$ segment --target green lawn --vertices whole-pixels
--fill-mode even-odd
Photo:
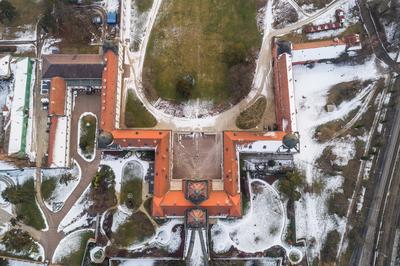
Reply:
[[[14,186],[5,189],[2,193],[3,198],[15,205],[16,209],[17,215],[22,217],[23,224],[29,225],[39,230],[44,229],[45,225],[44,220],[35,199],[34,183],[34,179],[30,179],[21,185]]]
[[[81,235],[80,246],[78,250],[72,252],[61,260],[62,265],[77,265],[77,266],[81,265],[83,258],[87,242],[89,239],[94,237],[94,233],[91,231],[87,231],[89,232],[82,232]]]
[[[44,200],[49,200],[51,197],[56,187],[57,181],[58,180],[54,177],[50,177],[47,179],[42,181],[41,186],[41,193]]]
[[[261,36],[256,24],[257,6],[257,0],[190,0],[168,0],[163,2],[155,25],[150,38],[144,66],[144,85],[149,98],[153,100],[159,96],[167,100],[180,101],[198,98],[206,100],[212,100],[217,104],[223,103],[239,90],[247,91],[252,83],[247,82],[242,88],[237,89],[237,76],[247,76],[246,80],[253,75],[253,68],[247,69],[243,75],[243,65],[249,66],[248,60],[261,45]],[[179,93],[177,86],[178,82],[188,77],[193,80],[192,87],[187,89],[188,93]]]
[[[155,232],[154,227],[150,221],[145,214],[141,212],[137,212],[130,217],[127,221],[119,226],[115,233],[112,234],[112,240],[115,245],[119,247],[126,247],[132,244],[143,241],[147,238],[151,237]]]
[[[157,123],[157,121],[153,115],[149,112],[147,110],[139,100],[135,96],[132,91],[129,90],[127,96],[125,114],[125,123],[126,127],[133,128],[149,128],[154,127]]]
[[[87,158],[91,158],[94,152],[95,144],[96,131],[97,127],[97,122],[96,118],[92,115],[86,115],[81,118],[80,125],[81,130],[80,131],[79,147]]]
[[[135,3],[137,7],[139,12],[142,13],[147,11],[152,7],[153,1],[154,0],[134,0]]]
[[[142,201],[142,180],[143,179],[135,178],[130,180],[122,182],[121,189],[120,200],[122,204],[125,204],[128,208],[132,209],[136,209],[141,205]]]
[[[266,106],[266,99],[265,97],[261,97],[252,105],[247,109],[240,113],[236,120],[236,124],[238,128],[243,129],[250,129],[256,127],[259,123],[260,125]]]
[[[139,208],[142,203],[142,191],[143,181],[142,177],[143,173],[143,169],[141,165],[136,161],[132,161],[127,163],[123,170],[123,173],[121,189],[120,200],[121,204],[125,204],[129,209],[135,209]]]

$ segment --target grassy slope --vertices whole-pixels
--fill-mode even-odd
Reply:
[[[260,124],[262,118],[266,107],[266,99],[265,97],[261,97],[252,105],[247,109],[240,113],[236,120],[236,124],[238,128],[243,129],[250,129],[255,127],[259,124]]]
[[[88,232],[83,232],[81,235],[81,239],[80,246],[78,250],[70,253],[68,256],[63,258],[62,260],[62,264],[65,265],[81,265],[83,258],[87,242],[89,239],[94,237],[94,233],[90,231]]]
[[[16,205],[16,209],[17,215],[21,216],[24,223],[33,227],[39,230],[45,228],[44,220],[35,199],[34,183],[34,179],[30,179],[21,185],[16,186],[8,188],[3,191],[2,195],[6,198],[12,203]]]
[[[136,128],[147,128],[154,127],[157,123],[157,121],[151,113],[147,111],[147,110],[139,100],[134,96],[133,92],[129,90],[128,93],[126,102],[125,117],[125,124],[127,127]]]
[[[154,27],[149,44],[144,67],[151,69],[150,79],[158,95],[165,99],[180,100],[175,90],[176,82],[183,76],[189,74],[195,77],[196,82],[191,98],[214,99],[218,104],[230,96],[227,64],[223,62],[223,56],[224,50],[229,50],[232,45],[242,45],[248,51],[252,48],[258,48],[261,42],[261,37],[256,26],[256,14],[257,10],[255,0],[238,0],[234,1],[228,0],[196,0],[190,1],[180,0],[164,2],[157,22]]]
[[[44,200],[49,200],[51,197],[53,193],[56,188],[57,183],[57,179],[55,177],[51,177],[47,179],[42,181],[41,186],[41,193]]]
[[[126,222],[120,225],[116,231],[112,236],[113,241],[117,246],[126,247],[134,243],[140,242],[153,235],[155,231],[153,226],[145,214],[141,212],[137,212],[130,217]]]

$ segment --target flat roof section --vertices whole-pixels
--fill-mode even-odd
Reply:
[[[193,133],[174,133],[173,138],[173,165],[172,178],[177,179],[221,179],[222,169],[222,136],[220,133],[216,134],[206,134],[198,132]]]

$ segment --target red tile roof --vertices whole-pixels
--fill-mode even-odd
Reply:
[[[103,86],[101,98],[101,113],[100,126],[102,130],[110,132],[115,128],[115,111],[117,103],[116,102],[117,78],[118,57],[115,53],[110,50],[105,53],[104,57],[106,62],[106,66],[103,72]]]
[[[49,106],[49,115],[65,115],[65,110],[66,88],[66,83],[64,79],[60,77],[55,77],[51,79],[50,99]]]
[[[290,102],[289,87],[289,83],[294,81],[289,77],[288,72],[288,68],[293,66],[287,64],[288,62],[287,60],[289,55],[285,53],[278,57],[277,62],[278,60],[277,69],[275,69],[275,74],[278,75],[277,81],[279,82],[275,86],[275,92],[278,96],[275,101],[276,103],[276,113],[278,130],[280,130],[288,132],[292,132],[291,117]],[[285,119],[286,125],[284,122]]]
[[[332,40],[327,40],[310,42],[300,43],[296,43],[292,44],[292,50],[298,50],[311,49],[325,47],[335,46],[340,45],[344,45],[345,43],[342,39],[336,38]]]

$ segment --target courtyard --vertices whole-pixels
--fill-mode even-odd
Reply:
[[[173,172],[172,177],[176,179],[221,179],[222,163],[222,133],[212,134],[208,134],[197,132],[191,133],[173,133]]]

